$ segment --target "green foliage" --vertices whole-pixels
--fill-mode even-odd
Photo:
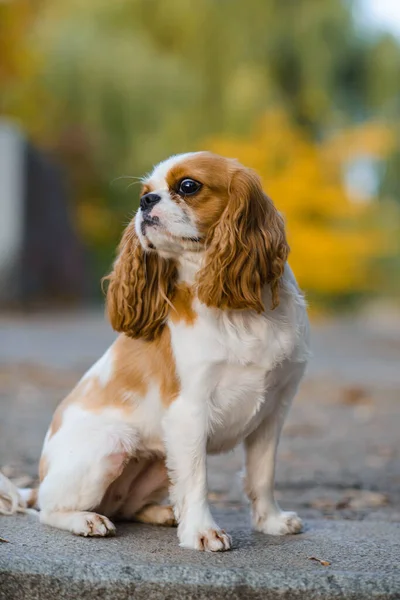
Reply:
[[[0,50],[6,61],[0,75],[2,112],[18,119],[37,143],[55,151],[66,166],[73,189],[79,228],[92,252],[97,274],[106,270],[121,230],[137,205],[137,187],[124,180],[112,181],[122,175],[140,176],[156,162],[173,153],[202,148],[207,139],[248,136],[271,108],[279,107],[311,140],[318,141],[334,131],[381,114],[391,123],[399,122],[400,50],[398,42],[390,35],[368,36],[358,29],[353,17],[358,2],[346,0],[132,0],[113,2],[102,0],[70,0],[66,2],[15,0],[0,5],[3,28],[0,32]],[[399,198],[399,184],[391,173],[384,189]]]

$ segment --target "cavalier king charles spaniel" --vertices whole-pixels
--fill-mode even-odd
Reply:
[[[225,551],[231,547],[231,537],[214,521],[207,498],[206,454],[226,452],[243,442],[245,450],[245,488],[251,503],[254,529],[275,536],[299,532],[303,525],[296,513],[282,511],[274,498],[274,475],[277,446],[283,422],[304,373],[309,353],[309,330],[305,301],[287,262],[289,250],[282,217],[262,188],[258,174],[234,161],[205,151],[174,156],[156,166],[150,175],[144,177],[139,210],[124,232],[112,271],[107,277],[107,313],[114,329],[122,333],[58,407],[45,439],[39,468],[40,484],[38,490],[16,489],[3,477],[0,481],[0,511],[10,512],[32,506],[40,509],[40,522],[84,536],[108,536],[116,531],[110,518],[176,526],[181,547],[210,551]],[[162,504],[169,491],[172,505]]]

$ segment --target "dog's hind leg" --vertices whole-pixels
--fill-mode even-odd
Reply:
[[[136,444],[136,437],[134,429],[121,419],[109,414],[93,413],[74,407],[75,414],[68,416],[60,429],[45,443],[42,465],[45,464],[42,482],[39,489],[40,519],[42,523],[66,530],[78,535],[89,536],[105,536],[115,533],[115,527],[107,517],[95,512],[110,485],[122,472],[135,450]]]
[[[172,527],[177,526],[177,523],[174,514],[173,508],[171,505],[149,504],[141,510],[134,515],[134,520],[139,522],[156,525],[168,526]]]
[[[281,510],[274,497],[274,486],[276,455],[281,429],[287,412],[296,393],[298,385],[304,373],[305,365],[299,364],[282,388],[276,391],[276,405],[273,411],[245,440],[246,460],[246,492],[252,504],[252,513],[254,529],[272,535],[281,535],[301,532],[302,522],[296,513]]]
[[[138,521],[145,523],[169,526],[175,526],[176,524],[174,513],[172,506],[159,504],[165,499],[168,494],[168,476],[164,459],[157,459],[149,461],[138,477],[132,481],[130,488],[125,501],[119,510],[118,515],[121,519]]]

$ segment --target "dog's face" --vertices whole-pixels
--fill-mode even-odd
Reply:
[[[200,251],[204,248],[211,227],[219,220],[229,201],[229,188],[230,176],[234,166],[234,161],[206,152],[197,152],[173,157],[155,167],[152,173],[144,179],[139,209],[135,221],[136,231],[144,250],[154,251],[165,257],[179,257],[185,250]]]
[[[152,338],[159,334],[166,323],[180,269],[194,251],[202,258],[192,291],[203,304],[223,310],[253,310],[259,312],[264,311],[263,290],[266,285],[270,286],[272,308],[279,303],[278,285],[289,251],[286,240],[283,220],[271,201],[263,191],[259,177],[250,169],[233,160],[207,152],[200,152],[175,156],[161,163],[144,179],[139,208],[135,218],[128,226],[123,235],[114,269],[108,278],[110,282],[107,298],[108,311],[113,327],[134,337]]]

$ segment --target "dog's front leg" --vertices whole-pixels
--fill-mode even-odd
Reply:
[[[207,409],[205,403],[197,402],[192,394],[191,397],[180,397],[169,407],[163,424],[167,455],[167,464],[169,469],[171,482],[171,496],[178,524],[178,535],[181,546],[206,551],[224,551],[230,548],[231,540],[228,534],[219,528],[212,517],[207,497],[206,451],[207,435]]]

